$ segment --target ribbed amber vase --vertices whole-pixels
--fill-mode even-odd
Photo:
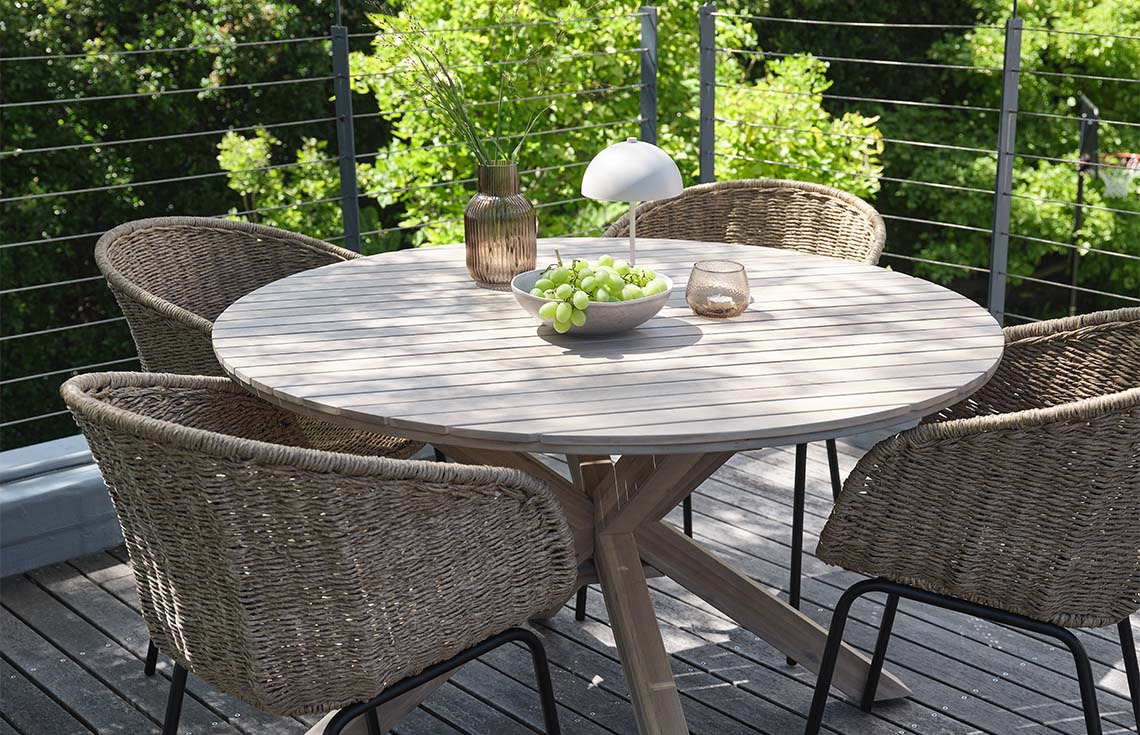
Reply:
[[[506,290],[515,274],[536,268],[537,222],[534,207],[520,191],[517,163],[503,161],[478,166],[478,192],[467,205],[464,218],[467,268],[473,279],[482,287]]]

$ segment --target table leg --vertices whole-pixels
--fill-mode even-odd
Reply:
[[[765,590],[753,580],[725,563],[670,525],[661,521],[639,527],[636,535],[641,555],[649,563],[696,595],[813,672],[818,672],[827,632],[823,627]],[[841,648],[832,685],[857,701],[861,699],[870,661],[868,657],[848,646]],[[908,696],[911,692],[897,677],[884,673],[877,691],[877,700],[888,700]]]

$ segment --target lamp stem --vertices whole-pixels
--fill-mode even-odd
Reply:
[[[637,202],[630,202],[630,208],[629,231],[629,262],[632,267],[636,262],[635,246],[636,232],[636,210]]]

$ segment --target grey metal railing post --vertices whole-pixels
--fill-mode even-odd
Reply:
[[[361,252],[360,222],[356,170],[353,119],[349,65],[349,48],[347,27],[339,24],[339,6],[338,2],[338,23],[333,25],[330,30],[332,45],[335,108],[342,217],[344,229],[344,247],[357,252]]]
[[[1015,14],[1005,25],[1005,40],[997,151],[997,165],[990,253],[990,269],[987,306],[990,312],[1000,324],[1004,320],[1012,196],[1013,176],[1016,142],[1016,126],[1018,105],[1022,27],[1022,20],[1016,16],[1016,9]]]
[[[641,82],[640,96],[641,141],[657,144],[658,103],[658,41],[657,37],[658,21],[657,8],[652,6],[641,7],[641,45],[642,49],[640,66]]]
[[[700,91],[699,134],[699,182],[704,183],[715,182],[715,114],[716,54],[715,3],[710,2],[701,5],[699,12],[699,87]]]

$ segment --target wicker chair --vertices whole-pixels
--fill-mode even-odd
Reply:
[[[297,272],[359,257],[357,253],[299,234],[254,224],[201,217],[163,217],[128,222],[105,233],[96,243],[95,260],[126,317],[144,371],[200,375],[225,375],[214,355],[211,339],[213,322],[232,302],[261,286]],[[405,459],[419,452],[424,444],[396,437],[378,438],[368,443],[379,455]],[[328,424],[311,423],[317,448],[353,451],[340,445],[346,432]],[[153,676],[159,651],[150,645],[143,670]]]
[[[841,190],[812,183],[787,180],[755,179],[709,183],[686,188],[679,197],[643,204],[636,209],[636,229],[639,236],[765,246],[846,259],[876,265],[885,245],[885,224],[877,211],[862,199]],[[807,445],[796,446],[790,593],[790,604],[799,608]],[[837,496],[842,486],[835,439],[826,442],[833,496]],[[626,237],[629,233],[629,217],[627,213],[607,229],[606,237]],[[692,496],[683,501],[683,521],[685,533],[692,536]],[[585,587],[578,592],[577,618],[585,619]]]
[[[310,430],[291,413],[254,398],[225,378],[139,373],[106,373],[79,376],[64,383],[61,394],[88,440],[112,496],[134,567],[143,617],[154,640],[177,661],[164,733],[175,733],[187,670],[216,688],[267,712],[285,715],[312,714],[346,706],[325,732],[336,733],[357,714],[374,720],[376,706],[507,640],[522,640],[533,652],[549,733],[558,729],[542,645],[532,633],[514,627],[569,596],[577,573],[571,535],[556,499],[542,482],[514,470],[376,457],[364,433],[350,454],[313,449]]]
[[[819,730],[833,666],[851,603],[861,595],[878,590],[888,595],[862,707],[870,710],[900,596],[1051,636],[1066,645],[1075,657],[1088,733],[1101,733],[1092,675],[1084,649],[1069,627],[1118,626],[1134,713],[1140,725],[1140,679],[1129,617],[1140,604],[1140,307],[1006,328],[1006,352],[994,377],[974,395],[872,448],[850,475],[821,536],[817,555],[826,562],[877,577],[850,587],[836,606],[807,730],[812,735]]]

